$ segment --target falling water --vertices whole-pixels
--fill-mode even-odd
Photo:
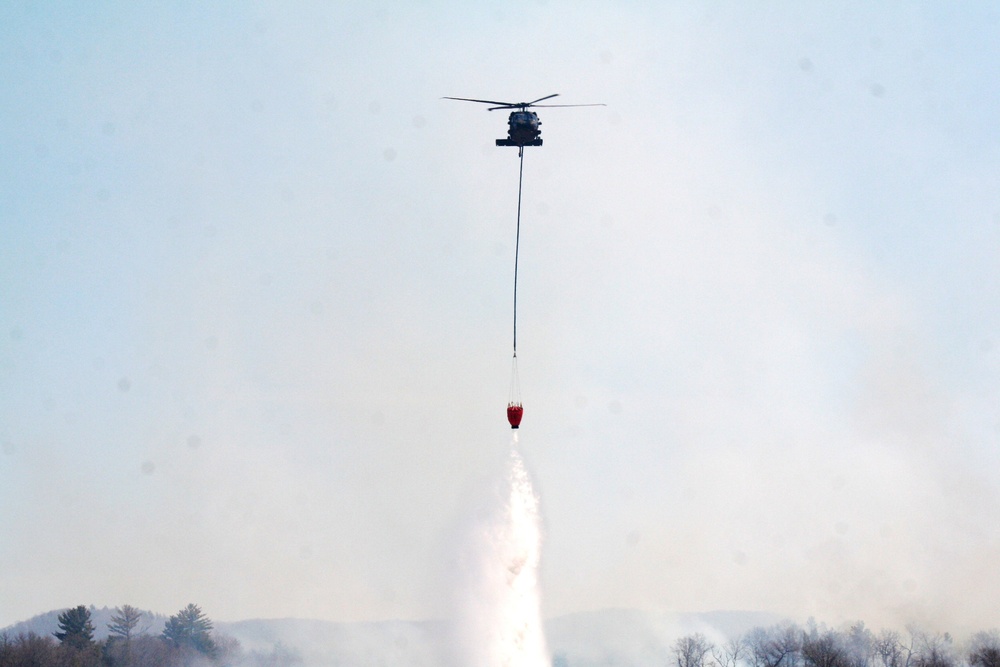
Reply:
[[[472,547],[464,562],[466,572],[460,612],[461,663],[478,667],[551,667],[545,640],[541,615],[538,581],[541,535],[538,499],[517,447],[517,434],[514,432],[503,478],[489,510],[481,517],[474,534]]]

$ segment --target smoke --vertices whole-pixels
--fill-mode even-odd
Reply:
[[[501,474],[491,488],[492,493],[476,517],[466,537],[459,563],[455,625],[457,664],[496,667],[547,667],[551,664],[545,640],[541,616],[538,575],[542,536],[540,523],[538,498],[517,448],[517,434],[513,433],[509,455]]]

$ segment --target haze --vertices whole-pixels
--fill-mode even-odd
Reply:
[[[540,584],[545,615],[611,607],[688,611],[742,609],[882,626],[914,622],[953,632],[996,626],[1000,444],[998,105],[998,13],[986,3],[547,2],[413,3],[5,4],[0,10],[0,508],[0,626],[58,607],[128,604],[169,614],[193,601],[214,618],[423,619],[447,615],[457,538],[478,490],[505,455],[517,151],[492,145],[506,131],[506,115],[442,95],[519,101],[561,92],[561,103],[606,103],[608,107],[540,110],[544,147],[526,149],[518,300],[523,452],[539,491],[545,527]]]

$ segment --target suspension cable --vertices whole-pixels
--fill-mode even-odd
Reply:
[[[513,354],[516,359],[517,335],[517,283],[519,244],[519,234],[521,210],[521,200],[523,176],[523,146],[519,148],[519,161],[520,159],[518,198],[516,235],[515,252],[514,279],[513,302]]]
[[[511,380],[509,394],[508,405],[521,405],[519,375],[516,354],[515,354],[512,360],[511,373]]]

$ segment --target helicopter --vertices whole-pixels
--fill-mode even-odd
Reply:
[[[521,215],[521,200],[523,177],[523,149],[527,146],[541,146],[540,129],[541,123],[536,113],[527,109],[534,107],[567,107],[606,106],[602,104],[538,104],[558,96],[553,94],[532,101],[516,103],[467,98],[445,97],[443,99],[480,103],[494,105],[487,110],[512,109],[508,121],[508,138],[496,140],[496,146],[517,146],[520,164],[518,184],[517,223],[515,237],[513,287],[513,352],[510,397],[506,411],[507,419],[512,429],[518,429],[523,418],[523,407],[521,401],[517,365],[517,312],[518,258]]]
[[[508,138],[496,140],[496,146],[515,146],[521,149],[526,146],[542,146],[541,132],[539,128],[541,123],[536,113],[527,109],[531,107],[571,107],[606,106],[602,104],[538,104],[538,103],[558,96],[560,94],[553,94],[528,102],[515,103],[466,98],[444,97],[446,99],[495,105],[487,110],[512,109],[508,121]]]

